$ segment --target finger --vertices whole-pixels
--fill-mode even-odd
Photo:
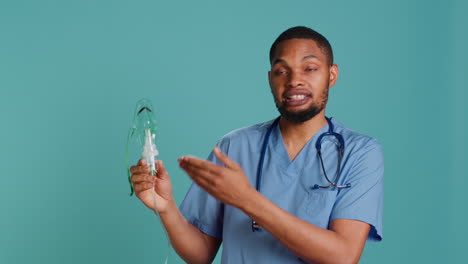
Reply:
[[[154,177],[150,176],[146,174],[134,174],[131,176],[131,180],[133,184],[137,184],[142,182],[146,182],[151,183],[154,181]]]
[[[134,185],[134,189],[136,193],[140,193],[139,192],[147,190],[153,188],[153,184],[151,183],[141,183]]]
[[[149,174],[150,171],[148,166],[147,165],[136,165],[138,166],[133,166],[130,168],[130,172],[133,174]],[[140,162],[138,163],[140,164]]]
[[[214,177],[216,177],[216,176],[209,172],[205,170],[200,170],[193,167],[182,167],[181,165],[182,168],[192,180],[205,189],[207,185],[213,185],[214,183]]]
[[[182,167],[191,167],[200,170],[204,170],[209,171],[214,173],[218,173],[224,168],[208,161],[199,159],[194,157],[185,156],[179,159],[179,161]]]
[[[138,165],[143,166],[141,165],[146,165],[146,160],[145,159],[141,159],[138,161]]]
[[[225,154],[218,148],[220,147],[215,146],[215,147],[213,150],[213,151],[215,155],[226,167],[231,168],[235,168],[239,165],[233,161]]]
[[[157,168],[158,168],[156,176],[161,179],[169,179],[169,176],[164,165],[162,160],[158,160],[156,164]]]

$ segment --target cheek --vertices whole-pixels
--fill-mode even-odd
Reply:
[[[272,86],[271,88],[271,92],[275,100],[278,100],[279,98],[279,94],[278,90],[273,88]]]
[[[317,76],[313,81],[314,86],[318,88],[327,87],[328,87],[329,81],[329,76],[327,75],[319,75],[321,76]]]
[[[276,82],[274,82],[270,81],[270,87],[272,92],[275,96],[275,97],[279,95],[281,92],[281,85]]]

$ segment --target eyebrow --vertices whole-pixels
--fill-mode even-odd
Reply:
[[[301,61],[304,61],[310,59],[319,59],[315,56],[313,55],[308,55],[304,57],[303,57]],[[278,63],[286,63],[286,61],[282,59],[275,59],[272,64],[272,66]]]
[[[312,55],[307,55],[309,56],[305,56],[302,60],[303,61],[309,59],[318,59],[316,56]]]

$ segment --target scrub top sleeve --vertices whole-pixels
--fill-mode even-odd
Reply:
[[[362,221],[368,223],[371,227],[367,240],[378,241],[382,240],[383,235],[382,231],[383,211],[384,179],[384,163],[383,152],[379,143],[375,140],[371,140],[362,150],[355,154],[357,158],[350,169],[348,174],[344,178],[342,183],[350,183],[352,187],[345,189],[341,189],[338,194],[330,218],[330,222],[336,219],[349,219]]]
[[[222,226],[224,214],[224,205],[214,198],[195,183],[192,184],[179,208],[183,216],[192,224],[204,233],[222,240]],[[225,153],[227,153],[229,143],[223,140],[216,145]],[[212,151],[207,159],[207,160],[216,164],[221,165]]]

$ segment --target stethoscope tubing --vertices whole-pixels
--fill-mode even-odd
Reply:
[[[329,127],[328,131],[321,134],[318,138],[316,144],[316,148],[318,156],[320,160],[321,167],[325,178],[330,185],[322,186],[315,184],[312,189],[343,188],[350,188],[352,184],[337,185],[341,172],[341,163],[344,153],[344,140],[341,134],[334,132],[334,127],[331,118],[325,117],[328,123]],[[338,141],[338,152],[339,152],[337,168],[334,181],[330,180],[326,172],[321,152],[321,141],[327,136],[331,136],[335,137]],[[268,129],[263,142],[258,166],[257,170],[256,185],[256,190],[260,192],[261,181],[264,162],[267,148],[271,134],[274,128],[278,125],[280,117],[277,117]],[[260,227],[256,221],[252,220],[251,227],[253,232],[260,229]]]
[[[341,185],[337,185],[341,172],[341,161],[343,157],[345,144],[344,140],[341,134],[334,132],[334,126],[331,120],[331,118],[325,117],[327,121],[329,127],[328,131],[321,134],[318,138],[316,142],[316,147],[317,153],[319,157],[321,165],[325,178],[329,184],[328,186],[320,186],[316,184],[312,187],[313,189],[322,188],[328,188],[332,187],[341,188],[348,188],[352,186],[349,184]],[[327,136],[334,136],[338,141],[338,149],[339,153],[337,170],[333,182],[327,175],[321,153],[321,141]],[[261,184],[263,168],[266,152],[271,134],[274,128],[278,125],[280,117],[277,117],[268,129],[263,142],[258,166],[257,170],[256,185],[256,190],[260,192],[260,188]]]

